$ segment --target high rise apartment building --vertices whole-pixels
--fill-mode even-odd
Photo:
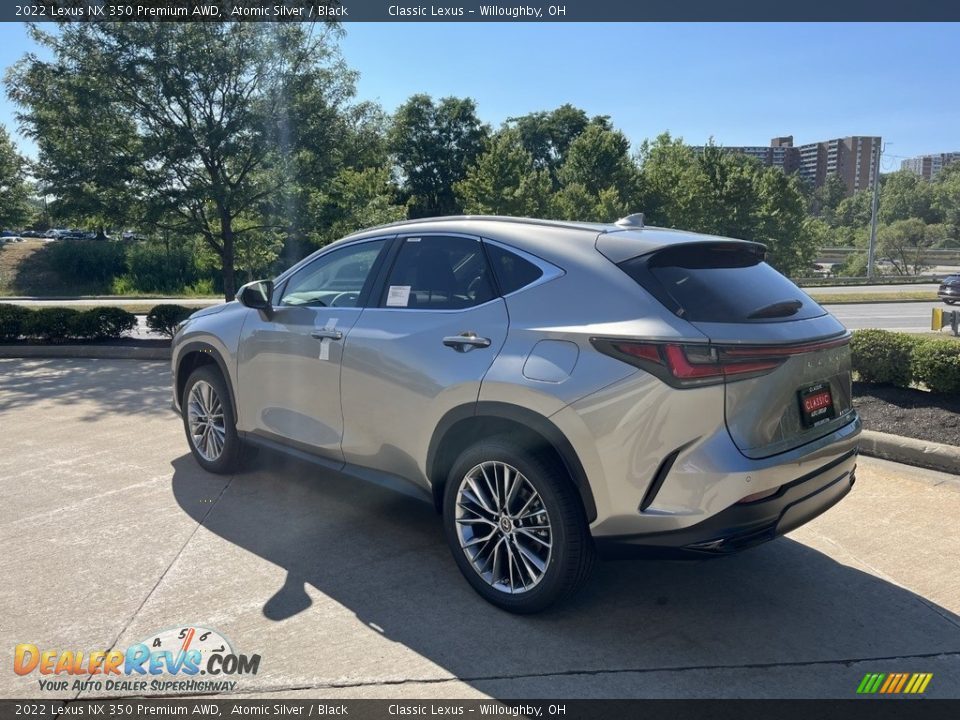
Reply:
[[[937,177],[943,168],[954,162],[960,162],[960,152],[946,152],[948,153],[931,154],[914,157],[902,161],[901,166],[901,170],[908,170],[916,174],[929,181]]]
[[[741,153],[755,158],[765,165],[779,168],[788,173],[796,172],[813,187],[821,187],[829,175],[837,175],[843,180],[849,195],[872,187],[879,171],[881,138],[874,136],[852,136],[794,146],[792,135],[772,138],[769,146],[745,146],[725,147],[728,151]]]

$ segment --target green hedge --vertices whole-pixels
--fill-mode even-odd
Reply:
[[[960,341],[932,339],[918,344],[913,355],[913,368],[915,379],[923,383],[931,390],[936,392],[953,393],[960,393]]]
[[[134,315],[120,308],[112,307],[97,307],[82,311],[70,308],[48,307],[31,310],[18,305],[0,304],[0,341],[7,342],[23,339],[54,343],[72,340],[99,340],[118,339],[136,327],[137,321]]]
[[[173,304],[162,304],[154,307],[148,314],[146,320],[148,328],[172,338],[180,324],[190,316],[197,309]]]
[[[851,343],[851,350],[853,367],[864,382],[890,384],[905,387],[909,386],[912,380],[911,357],[918,338],[903,333],[872,329],[855,331]]]
[[[928,338],[881,330],[859,330],[854,332],[851,342],[852,366],[862,381],[907,387],[915,383],[922,383],[933,392],[955,393],[960,391],[960,340],[954,339]]]
[[[19,338],[23,332],[24,325],[27,322],[30,311],[23,307],[18,305],[6,304],[0,304],[0,342],[7,342],[15,340]]]

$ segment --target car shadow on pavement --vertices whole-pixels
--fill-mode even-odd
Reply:
[[[97,359],[14,359],[0,359],[0,413],[44,402],[53,402],[58,406],[90,405],[90,411],[77,417],[86,421],[100,420],[104,412],[140,416],[146,414],[169,414],[171,406],[171,377],[168,363],[160,361]]]
[[[188,455],[174,460],[173,491],[182,509],[214,534],[286,570],[286,582],[257,600],[266,618],[277,623],[312,610],[308,584],[393,642],[400,643],[466,682],[495,678],[672,668],[759,667],[777,663],[838,662],[960,652],[960,618],[897,585],[846,565],[786,537],[734,557],[697,561],[621,561],[601,563],[586,589],[570,601],[537,616],[513,616],[487,604],[464,582],[445,545],[440,520],[429,502],[263,451],[250,469],[234,477],[214,505],[201,501],[212,479]]]

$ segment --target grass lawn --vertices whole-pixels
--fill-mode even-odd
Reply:
[[[810,288],[804,289],[813,299],[822,304],[848,304],[868,302],[930,301],[937,301],[938,297],[935,291],[915,291],[895,292],[885,291],[854,293],[820,293]]]

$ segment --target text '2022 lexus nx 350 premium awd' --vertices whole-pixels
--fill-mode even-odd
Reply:
[[[861,424],[852,406],[849,334],[838,321],[764,260],[765,247],[758,243],[649,227],[634,215],[609,225],[492,217],[453,217],[412,221],[362,231],[321,249],[272,281],[249,283],[233,302],[194,313],[178,331],[173,344],[174,395],[194,457],[205,470],[224,473],[236,469],[247,443],[287,451],[350,475],[401,478],[424,490],[442,514],[447,542],[464,577],[486,600],[513,612],[536,612],[575,590],[586,578],[598,552],[631,550],[701,556],[725,554],[763,542],[797,527],[838,502],[852,488]]]

